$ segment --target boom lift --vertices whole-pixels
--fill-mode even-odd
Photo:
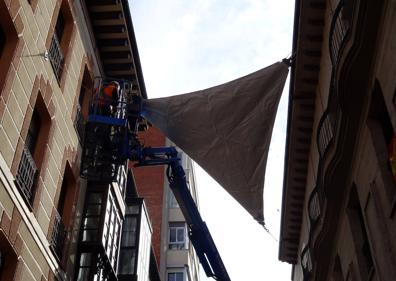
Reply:
[[[82,177],[92,180],[103,181],[116,181],[118,170],[128,159],[134,162],[136,167],[162,165],[167,165],[167,177],[171,188],[188,225],[188,234],[198,256],[201,264],[207,276],[217,280],[230,281],[229,276],[209,231],[201,216],[188,188],[185,174],[175,147],[145,147],[139,142],[137,134],[145,125],[145,121],[142,115],[142,98],[133,92],[132,83],[126,80],[108,81],[97,79],[97,90],[93,96],[86,126],[82,157],[81,172]],[[112,83],[117,86],[117,91],[110,96],[105,94],[102,89]]]

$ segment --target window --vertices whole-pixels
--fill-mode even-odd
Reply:
[[[5,84],[8,73],[13,59],[15,55],[17,48],[19,51],[18,44],[19,39],[18,37],[18,33],[11,17],[9,11],[7,7],[6,1],[0,1],[0,67],[0,93],[1,93]]]
[[[371,136],[378,161],[379,170],[379,174],[382,178],[384,186],[383,187],[386,195],[384,199],[384,203],[392,202],[394,200],[396,193],[395,182],[396,184],[396,137],[384,98],[379,82],[376,81],[372,95],[372,99],[371,101],[368,122],[368,127],[370,130]]]
[[[14,276],[15,272],[18,262],[17,255],[6,237],[2,231],[0,231],[0,281],[3,281],[14,280]]]
[[[41,169],[44,156],[47,145],[49,133],[51,125],[51,119],[41,94],[39,92],[32,115],[25,141],[25,146],[22,152],[21,160],[20,160],[16,176],[16,183],[24,199],[30,208],[32,204],[35,192],[36,179]]]
[[[335,262],[334,260],[333,275],[333,281],[344,281],[342,270],[341,264],[340,260],[339,255],[336,255]]]
[[[171,189],[169,188],[168,187],[169,203],[169,207],[172,208],[179,208],[179,205]]]
[[[350,224],[357,257],[359,270],[361,271],[361,276],[365,276],[369,281],[370,276],[372,276],[374,269],[374,265],[370,245],[362,211],[359,200],[356,187],[353,186],[350,193],[350,197],[348,207],[348,219]]]
[[[92,192],[87,194],[86,205],[85,213],[84,213],[82,225],[82,235],[81,242],[93,242],[98,241],[99,223],[100,225],[101,218],[103,199],[103,193],[96,192]]]
[[[167,281],[184,281],[184,276],[183,272],[170,272],[168,273],[168,277]]]
[[[88,191],[86,195],[85,208],[82,218],[81,232],[80,239],[76,275],[77,280],[93,280],[97,281],[110,280],[116,280],[116,268],[118,253],[119,238],[121,223],[120,214],[113,195],[108,185],[99,187],[95,182],[95,187],[101,188],[95,191],[89,182],[88,184]],[[98,263],[104,266],[98,271]]]
[[[122,236],[120,248],[120,260],[118,270],[118,274],[127,275],[136,274],[136,260],[138,245],[138,222],[140,215],[140,205],[130,205],[126,207],[126,212],[122,230]]]
[[[186,247],[186,224],[183,222],[170,222],[169,225],[169,249],[178,249],[176,250],[185,249]]]
[[[40,117],[37,108],[35,108],[33,112],[33,113],[30,125],[28,131],[25,143],[31,154],[34,155],[34,153],[36,145],[40,130],[41,124]]]
[[[69,162],[66,162],[65,170],[61,187],[59,199],[55,213],[54,218],[54,223],[52,236],[51,241],[51,245],[56,254],[59,259],[61,259],[63,255],[63,250],[65,242],[66,236],[66,232],[69,228],[71,223],[72,217],[72,211],[73,205],[75,200],[74,197],[76,190],[76,182]]]
[[[102,241],[106,251],[107,256],[110,262],[114,269],[116,268],[118,253],[118,244],[120,231],[121,221],[120,215],[115,203],[114,197],[110,191],[106,211],[103,232]]]
[[[88,117],[89,107],[89,103],[92,95],[93,87],[93,83],[91,78],[90,73],[86,65],[85,64],[84,71],[80,91],[78,96],[76,113],[74,121],[74,125],[78,135],[81,142],[84,136],[85,124]]]
[[[50,45],[49,50],[49,58],[56,77],[59,83],[60,82],[64,70],[65,60],[69,50],[71,38],[73,27],[73,19],[68,2],[64,0],[61,5],[55,26]]]
[[[2,53],[3,52],[6,41],[6,35],[2,27],[0,25],[0,58]]]

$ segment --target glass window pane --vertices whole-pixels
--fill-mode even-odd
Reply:
[[[80,266],[90,266],[92,257],[92,254],[90,253],[82,253],[80,257]]]
[[[177,272],[176,275],[176,281],[183,281],[183,272]]]
[[[135,272],[134,265],[135,267],[136,250],[130,249],[123,249],[120,251],[119,264],[119,274],[134,274]]]
[[[87,229],[94,229],[98,228],[99,224],[99,219],[101,218],[97,217],[86,217],[84,220],[84,228]]]
[[[86,213],[87,216],[98,215],[100,215],[101,211],[101,205],[88,205]]]
[[[137,222],[137,218],[135,217],[130,216],[126,216],[125,220],[124,221],[123,230],[128,231],[134,231],[136,230]]]
[[[170,242],[176,242],[176,229],[172,228],[170,230]]]
[[[139,214],[139,209],[141,208],[137,205],[132,205],[130,206],[126,206],[126,214]]]
[[[88,203],[91,204],[93,203],[100,204],[102,203],[102,193],[89,193],[88,196]]]
[[[184,229],[182,228],[178,228],[177,231],[177,241],[182,242],[184,241]]]
[[[82,241],[96,241],[97,239],[97,230],[95,229],[93,230],[84,230],[83,233],[82,237]]]

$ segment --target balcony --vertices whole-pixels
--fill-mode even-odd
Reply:
[[[57,211],[55,211],[54,223],[53,228],[52,235],[50,243],[50,246],[52,250],[55,254],[58,260],[62,260],[64,244],[65,244],[66,234],[65,226],[64,225],[61,217]]]
[[[333,67],[337,65],[341,50],[345,42],[347,36],[350,29],[350,17],[346,8],[346,0],[340,0],[337,6],[333,16],[330,28],[329,45],[330,55]]]
[[[58,82],[60,82],[65,60],[65,59],[57,36],[55,32],[52,38],[51,45],[48,53],[51,64]]]
[[[311,225],[311,229],[312,229],[319,219],[321,214],[321,209],[319,195],[318,189],[319,188],[315,187],[310,196],[308,203],[308,213]]]
[[[78,103],[77,107],[76,116],[74,122],[74,126],[78,136],[80,143],[82,143],[84,139],[85,126],[85,122],[84,118],[82,114],[82,110],[80,105]]]
[[[312,268],[312,263],[310,251],[308,246],[309,245],[305,246],[301,254],[301,264],[303,271],[303,276],[304,276],[303,280],[305,281],[310,280],[310,279],[312,272],[313,266]]]
[[[19,164],[16,176],[16,183],[23,197],[30,207],[33,200],[35,179],[37,178],[38,170],[34,160],[28,148],[25,147],[23,150],[21,160]]]
[[[334,136],[333,130],[334,126],[333,122],[331,121],[331,117],[327,110],[325,111],[319,123],[318,138],[317,143],[320,157],[323,157],[327,150]]]

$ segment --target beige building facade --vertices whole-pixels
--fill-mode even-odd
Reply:
[[[291,71],[288,128],[286,152],[279,259],[293,264],[292,280],[394,280],[396,273],[396,177],[395,160],[396,104],[395,100],[396,86],[396,54],[394,50],[396,42],[396,3],[392,1],[336,1],[296,1],[293,46],[295,56]]]
[[[199,268],[199,260],[191,242],[188,237],[188,225],[176,200],[167,181],[164,184],[164,197],[161,236],[161,249],[160,272],[164,280],[171,281],[200,281]],[[191,194],[198,207],[199,205],[198,194],[193,163],[190,157],[180,150],[181,163],[186,175],[187,184]],[[167,146],[174,145],[168,139]]]
[[[80,165],[84,127],[88,112],[88,104],[96,76],[109,76],[131,80],[133,87],[129,90],[146,98],[143,78],[130,14],[128,1],[14,0],[0,0],[0,257],[0,280],[149,280],[155,280],[155,265],[149,269],[152,231],[143,200],[126,195],[127,181],[127,166],[120,167],[115,182],[92,183],[80,177]],[[117,264],[120,251],[130,260],[129,254],[144,257],[131,266],[125,263]],[[129,217],[143,227],[140,232],[135,226],[121,234],[121,225]],[[94,252],[95,244],[91,235],[97,232],[102,234],[103,250]],[[121,237],[132,233],[140,235],[136,240],[142,243],[130,245]],[[101,211],[96,218],[91,217],[93,209]]]

